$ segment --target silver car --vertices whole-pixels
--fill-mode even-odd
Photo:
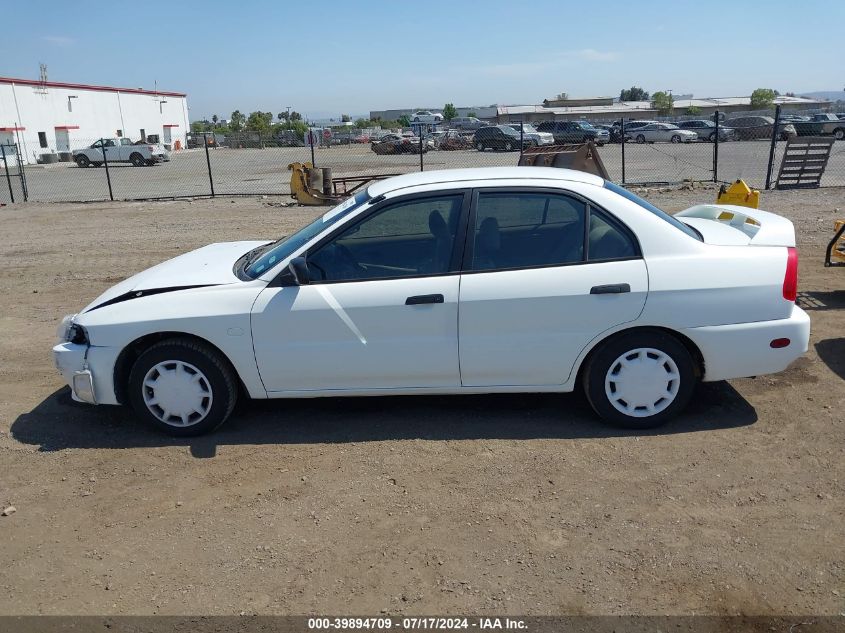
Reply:
[[[522,126],[523,138],[526,146],[532,146],[555,145],[555,139],[553,134],[546,132],[540,132],[529,123],[512,122],[507,126],[519,133]]]
[[[698,136],[695,132],[681,129],[677,125],[666,123],[651,123],[629,133],[627,129],[625,135],[639,143],[654,142],[689,143],[697,140]]]

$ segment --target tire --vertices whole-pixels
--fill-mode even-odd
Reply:
[[[673,135],[670,140],[672,144],[677,144],[681,142],[681,139],[679,135]]]
[[[710,142],[712,143],[715,142],[716,137],[716,133],[714,132],[708,136],[709,143]]]
[[[237,399],[237,381],[226,360],[211,347],[188,339],[173,338],[155,344],[142,353],[133,366],[129,376],[128,389],[129,401],[136,414],[147,423],[168,434],[183,437],[200,435],[211,431],[220,426],[231,414]],[[162,379],[166,381],[157,394],[155,384]]]
[[[845,139],[845,128],[838,128],[834,130],[834,138],[837,140],[841,140]]]
[[[148,160],[144,163],[148,166],[154,166],[156,163],[156,161],[154,160]]]
[[[504,150],[507,151],[512,151],[513,147],[512,143],[510,142],[506,142],[504,145]]]
[[[80,155],[75,158],[76,165],[81,168],[86,168],[90,166],[91,162],[86,155]]]
[[[599,416],[614,425],[635,429],[653,428],[664,423],[679,413],[689,402],[695,387],[696,375],[694,361],[684,345],[671,335],[660,331],[635,331],[612,338],[604,343],[592,354],[583,374],[583,386],[590,404]],[[631,366],[625,367],[625,358],[631,362]]]
[[[644,144],[646,141],[644,135],[640,134],[636,136],[636,142],[642,144]]]
[[[146,161],[141,154],[136,152],[130,156],[130,162],[133,166],[137,167],[141,167],[146,165]]]
[[[476,149],[481,152],[483,152],[485,148],[484,144],[482,142],[478,142],[476,145]]]
[[[415,117],[413,120],[414,122],[418,122],[420,121],[419,117]]]

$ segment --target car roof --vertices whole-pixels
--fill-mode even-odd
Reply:
[[[471,168],[447,170],[439,170],[410,173],[375,182],[368,187],[368,193],[372,198],[406,188],[424,185],[460,182],[464,181],[531,180],[541,185],[543,181],[574,182],[603,186],[604,181],[601,177],[576,170],[547,167],[512,166],[506,167]]]

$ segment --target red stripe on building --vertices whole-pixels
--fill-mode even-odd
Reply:
[[[177,124],[164,124],[163,127],[166,128],[177,128],[180,126]]]
[[[54,126],[55,131],[56,130],[72,130],[79,129],[79,126],[73,125],[66,125],[64,126]]]
[[[26,127],[0,127],[0,132],[5,132],[24,131]]]
[[[127,88],[58,82],[43,82],[36,80],[10,78],[8,77],[0,77],[0,84],[16,84],[18,85],[51,88],[61,88],[96,91],[107,92],[116,92],[136,94],[144,94],[158,96],[187,97],[186,93],[147,90],[136,88]]]

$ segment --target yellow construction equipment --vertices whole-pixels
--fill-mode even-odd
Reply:
[[[728,187],[722,185],[716,200],[717,204],[726,204],[742,206],[758,209],[760,193],[759,190],[752,189],[741,179],[735,182]]]
[[[834,221],[834,229],[835,233],[833,238],[829,243],[826,250],[825,267],[838,266],[845,266],[845,219]]]
[[[288,165],[288,169],[291,173],[290,185],[291,195],[300,205],[333,205],[350,196],[357,190],[370,182],[391,177],[400,174],[373,174],[333,178],[331,168],[314,168],[311,162],[300,163],[295,162]]]
[[[526,148],[517,164],[528,166],[543,166],[573,169],[597,175],[605,179],[609,179],[608,173],[599,156],[597,148],[592,142],[582,144],[541,146]]]

